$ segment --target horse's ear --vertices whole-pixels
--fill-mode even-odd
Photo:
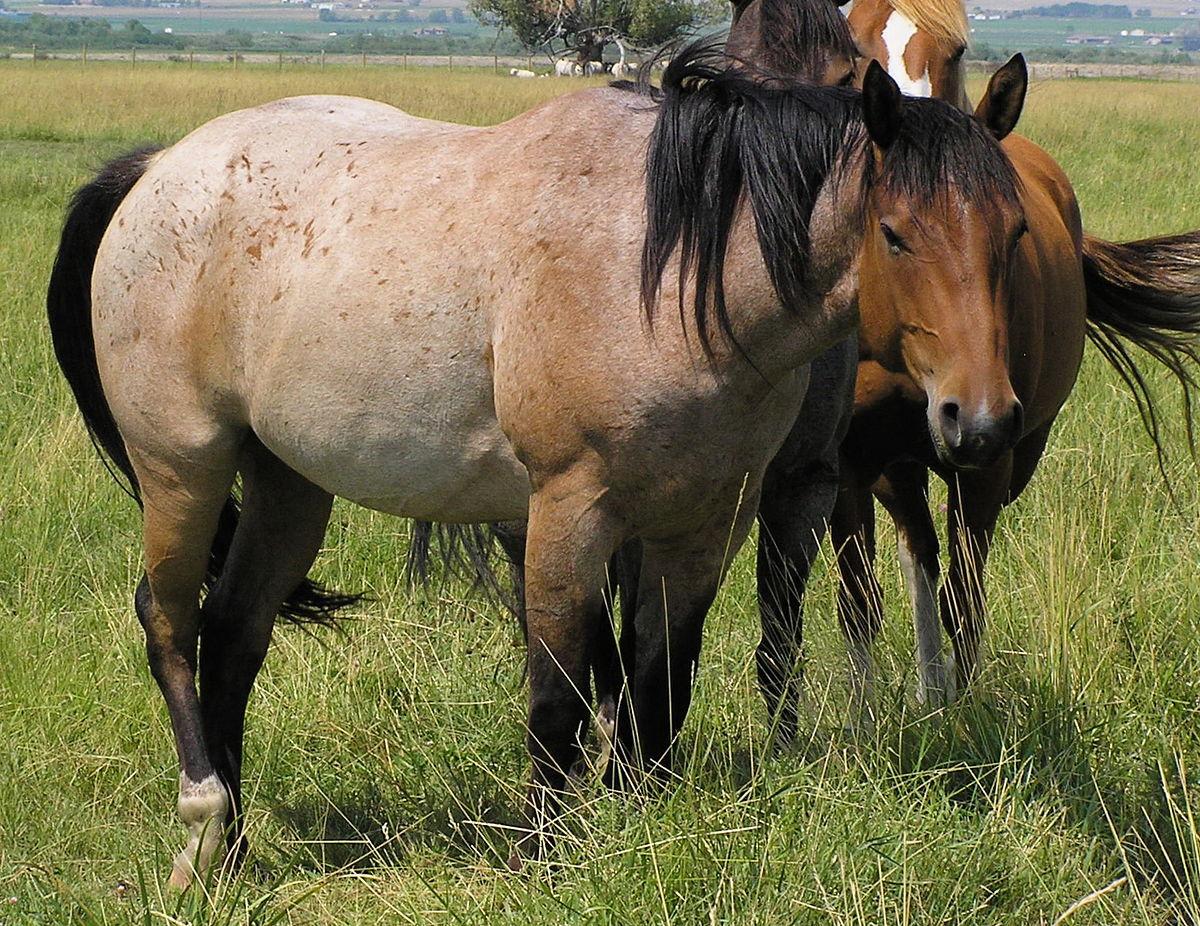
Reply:
[[[993,74],[975,112],[976,117],[999,142],[1007,137],[1016,126],[1022,111],[1028,87],[1028,71],[1024,56],[1018,53]]]
[[[863,117],[870,138],[879,149],[886,150],[894,143],[900,132],[902,97],[898,86],[876,59],[872,60],[865,75],[862,94]]]

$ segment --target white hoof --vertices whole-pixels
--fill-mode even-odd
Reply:
[[[224,787],[215,775],[211,775],[199,782],[194,782],[181,774],[178,810],[188,832],[187,844],[174,861],[169,883],[174,888],[185,891],[196,879],[201,879],[211,866],[214,857],[223,843],[224,831],[230,809],[229,797]]]

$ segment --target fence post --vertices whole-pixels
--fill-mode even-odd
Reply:
[[[408,71],[408,55],[404,53],[403,58],[403,70]]]
[[[494,73],[499,73],[498,55],[494,55]]]
[[[88,47],[85,42],[82,49],[82,65],[86,67],[87,61]]]
[[[194,50],[189,48],[188,64],[189,62],[189,69],[192,69],[194,65]]]
[[[326,52],[322,47],[320,55],[320,68],[323,70],[325,66],[325,58]]]
[[[233,59],[234,71],[238,70],[241,56],[239,51],[235,50],[233,53]]]
[[[453,71],[454,64],[453,55],[448,55],[448,64],[449,70]]]
[[[528,70],[533,71],[534,67],[533,60],[534,62],[533,56],[529,56],[528,61]]]
[[[131,69],[136,67],[137,60],[136,51],[137,51],[136,46],[131,49]]]
[[[361,66],[365,68],[366,66],[366,53],[364,50],[361,54]]]
[[[32,60],[35,64],[37,60],[37,48],[36,44],[32,44]]]
[[[282,72],[283,60],[283,56],[282,52],[279,52],[278,59],[278,70]]]

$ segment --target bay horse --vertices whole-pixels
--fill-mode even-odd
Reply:
[[[894,83],[876,66],[859,93],[798,83],[763,87],[729,66],[718,45],[695,44],[667,68],[661,102],[612,88],[561,97],[496,128],[472,128],[417,119],[384,104],[344,97],[293,98],[217,118],[164,151],[140,151],[112,163],[74,197],[48,288],[48,316],[56,354],[92,436],[143,507],[144,574],[134,598],[152,672],[168,707],[181,768],[179,810],[189,835],[170,876],[181,887],[212,865],[224,830],[235,864],[243,853],[240,786],[245,706],[278,615],[326,619],[347,600],[307,582],[336,494],[387,513],[456,522],[529,519],[526,570],[531,780],[529,852],[553,815],[589,709],[591,647],[604,620],[605,565],[629,538],[642,540],[641,575],[663,593],[638,597],[631,706],[641,754],[660,769],[686,713],[705,613],[753,517],[764,470],[793,425],[806,388],[805,364],[851,330],[864,214],[898,197],[928,224],[1011,233],[1022,222],[1009,163],[980,124],[935,101],[902,103]],[[566,119],[598,135],[640,136],[650,151],[645,168],[603,149],[545,146]],[[901,129],[910,117],[936,129],[937,143]],[[240,507],[230,491],[241,474]],[[594,224],[599,214],[631,218]]]
[[[1025,221],[1019,237],[997,243],[990,270],[1001,285],[988,288],[972,270],[985,256],[965,253],[977,243],[942,238],[902,208],[889,212],[864,240],[860,280],[860,358],[853,420],[842,449],[841,484],[832,527],[840,574],[839,615],[851,647],[855,696],[867,708],[871,669],[870,646],[882,622],[882,600],[874,572],[874,494],[897,526],[899,556],[916,630],[920,696],[937,705],[968,684],[975,671],[985,617],[984,570],[999,511],[1018,498],[1034,474],[1054,422],[1075,383],[1088,338],[1133,391],[1151,437],[1159,447],[1157,410],[1129,346],[1139,347],[1165,366],[1182,386],[1189,413],[1200,359],[1200,231],[1123,244],[1109,243],[1084,234],[1078,205],[1068,178],[1050,156],[1028,140],[1012,134],[1002,145],[1017,175]],[[939,543],[928,502],[928,473],[933,471],[948,484],[949,575],[939,594]],[[1027,80],[1024,64],[1014,61],[996,74],[976,114],[987,120],[997,81],[1015,86],[1008,98],[1023,101]],[[939,613],[953,647],[951,672],[943,662]],[[963,279],[973,279],[973,291],[962,293]]]

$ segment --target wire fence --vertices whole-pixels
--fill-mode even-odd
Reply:
[[[94,50],[85,45],[75,49],[44,49],[34,45],[27,48],[0,51],[0,57],[14,61],[74,61],[82,66],[102,62],[122,62],[131,67],[154,63],[169,63],[190,67],[221,64],[237,67],[243,65],[284,67],[349,67],[388,66],[403,69],[441,68],[455,70],[491,71],[498,74],[507,74],[514,69],[539,74],[553,73],[553,61],[545,57],[500,55],[416,55],[410,54],[328,53],[324,50],[276,52],[243,50],[149,50],[142,48]]]

